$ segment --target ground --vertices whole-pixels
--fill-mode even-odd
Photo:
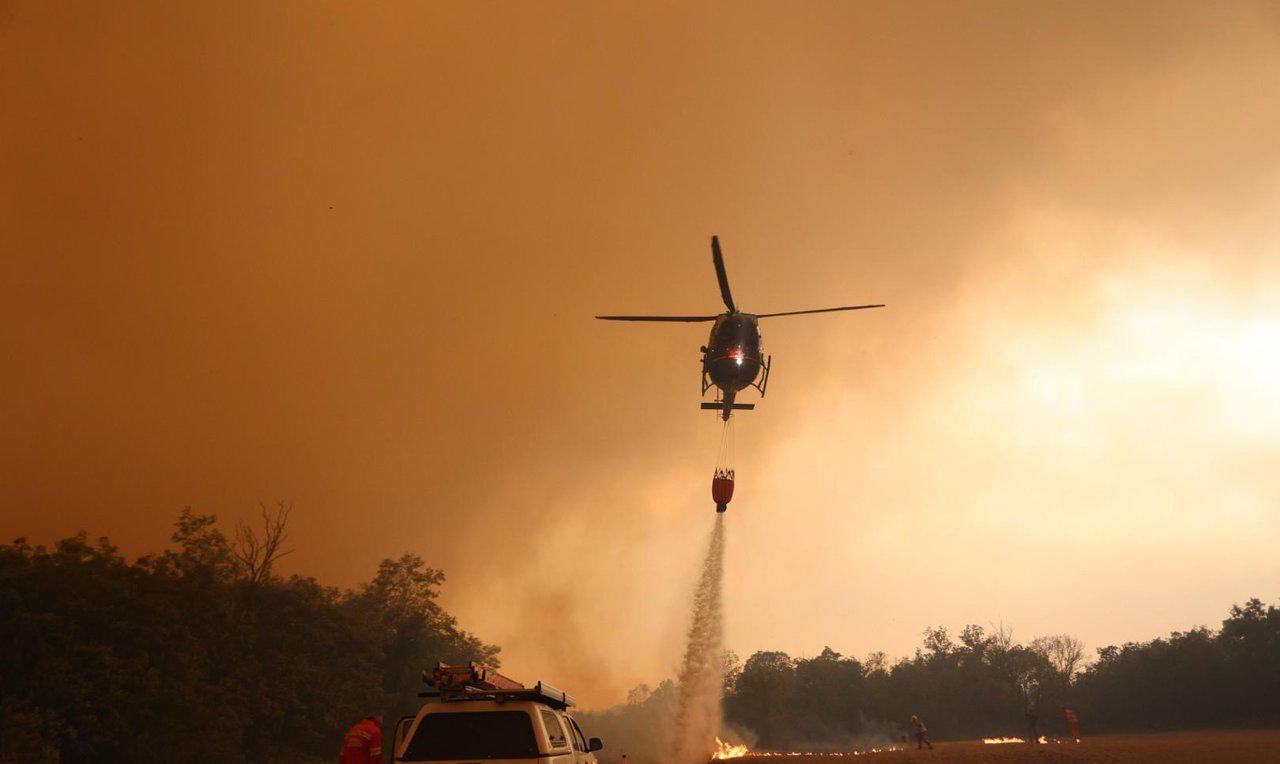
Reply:
[[[1259,731],[1213,731],[1099,736],[1086,738],[1082,743],[1032,746],[1024,744],[987,745],[980,743],[937,743],[934,751],[913,749],[860,756],[787,756],[787,762],[812,762],[855,761],[879,764],[1275,764],[1280,761],[1280,730]],[[756,757],[745,757],[731,761],[746,762]]]

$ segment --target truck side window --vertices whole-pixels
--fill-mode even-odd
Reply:
[[[548,735],[549,743],[552,748],[569,748],[569,739],[555,714],[547,710],[541,710],[541,714],[544,726]]]
[[[572,724],[568,716],[561,716],[560,720],[566,732],[566,735],[572,748],[576,750],[585,750],[578,747],[578,741],[576,740]]]
[[[571,729],[575,750],[586,753],[587,752],[587,744],[586,739],[580,728],[572,717],[565,715],[564,719],[568,722]]]

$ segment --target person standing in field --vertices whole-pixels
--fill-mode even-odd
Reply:
[[[371,714],[349,729],[345,735],[340,756],[340,764],[382,764],[382,717],[377,714]]]
[[[921,719],[916,715],[912,715],[911,722],[915,730],[914,734],[917,744],[917,748],[921,749],[927,746],[931,751],[933,747],[927,735],[927,728]]]
[[[1033,710],[1027,710],[1026,715],[1027,725],[1029,734],[1027,742],[1034,744],[1038,742],[1039,736],[1038,726],[1039,722],[1039,715]]]
[[[1066,719],[1068,730],[1070,735],[1078,744],[1081,740],[1079,724],[1079,720],[1074,711],[1066,707],[1061,707]]]

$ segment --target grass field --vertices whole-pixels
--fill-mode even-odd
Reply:
[[[980,743],[937,743],[933,751],[913,749],[858,756],[787,756],[786,762],[826,762],[841,761],[883,764],[1280,764],[1280,730],[1260,731],[1212,731],[1098,736],[1086,739],[1079,744],[1028,745],[1024,744],[987,745]],[[730,760],[738,762],[784,760],[780,757],[748,757]]]

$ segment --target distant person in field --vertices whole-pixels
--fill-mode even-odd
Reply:
[[[931,751],[933,747],[927,735],[927,728],[921,719],[916,715],[912,715],[911,722],[915,730],[914,734],[917,744],[917,748],[921,749],[927,746]]]
[[[382,764],[382,717],[377,714],[371,714],[349,729],[345,735],[340,756],[340,764]]]
[[[1037,743],[1039,738],[1038,723],[1039,725],[1039,715],[1033,710],[1026,711],[1026,717],[1028,732],[1028,743]]]
[[[1069,708],[1062,706],[1062,710],[1066,719],[1068,730],[1071,737],[1078,743],[1081,739],[1078,716]]]

